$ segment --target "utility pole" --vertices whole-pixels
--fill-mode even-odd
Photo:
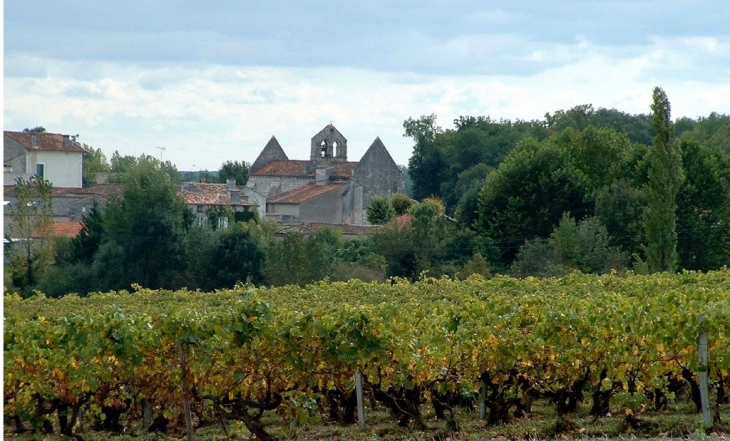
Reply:
[[[160,162],[162,162],[162,152],[167,149],[164,147],[159,147],[159,146],[155,148],[160,149]]]

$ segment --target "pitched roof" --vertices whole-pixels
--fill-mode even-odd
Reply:
[[[285,161],[278,160],[270,162],[249,175],[254,176],[266,176],[289,177],[314,177],[316,173],[314,167],[308,171],[310,161],[302,160],[289,160]],[[357,162],[332,162],[331,164],[334,168],[333,177],[346,178],[350,178],[354,169],[358,164]]]
[[[55,197],[91,196],[98,196],[107,198],[111,195],[115,194],[119,195],[123,194],[123,186],[120,184],[98,184],[88,187],[78,188],[56,187],[52,188],[52,196]],[[8,185],[4,187],[4,196],[9,197],[14,197],[16,188],[16,185]]]
[[[195,183],[186,183],[182,191],[182,196],[186,204],[191,205],[212,205],[235,206],[246,206],[253,205],[244,200],[234,202],[227,184]],[[245,194],[240,196],[246,198]]]
[[[277,160],[287,161],[288,157],[274,135],[271,138],[257,158],[249,168],[249,172],[252,173],[272,161]]]
[[[307,176],[306,171],[309,161],[303,160],[274,160],[249,174],[252,176],[268,176],[291,177],[302,177]]]
[[[31,133],[25,132],[17,132],[5,131],[4,135],[29,150],[46,151],[52,151],[75,152],[83,153],[87,151],[74,141],[69,140],[68,147],[64,147],[66,135],[42,132]],[[32,141],[31,137],[35,137],[35,147]]]
[[[369,234],[382,226],[362,225],[340,224],[334,224],[314,222],[310,222],[308,223],[298,223],[289,225],[285,225],[274,234],[279,235],[285,235],[291,233],[297,233],[307,235],[315,234],[318,230],[325,228],[333,228],[337,230],[340,230],[343,235],[357,236]]]
[[[52,225],[52,233],[51,233],[53,237],[65,237],[72,238],[76,237],[83,227],[82,222],[76,221],[54,221]],[[32,238],[38,238],[42,236],[39,232],[36,232],[31,235]]]
[[[267,200],[267,204],[298,204],[348,184],[346,183],[333,183],[321,185],[318,185],[314,183],[309,183],[295,189],[280,194]]]

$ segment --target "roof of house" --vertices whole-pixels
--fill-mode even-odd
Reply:
[[[114,194],[120,195],[123,194],[123,186],[120,184],[99,184],[88,187],[78,188],[56,187],[52,188],[52,197],[71,197],[78,196],[82,197],[87,196],[100,196],[106,198]],[[4,196],[9,197],[14,197],[16,188],[16,185],[8,185],[4,187]]]
[[[64,147],[66,135],[52,133],[40,132],[31,133],[27,132],[19,132],[5,131],[4,135],[13,140],[24,147],[29,150],[46,151],[52,151],[75,152],[83,153],[87,151],[79,144],[74,141],[69,140],[68,147]],[[35,148],[33,144],[31,137],[35,137]]]
[[[235,206],[249,206],[253,205],[247,201],[245,195],[241,194],[242,200],[234,202],[227,184],[197,183],[186,183],[183,187],[182,196],[186,204],[191,205],[212,205]]]
[[[315,169],[307,169],[311,161],[305,160],[274,160],[253,172],[249,176],[266,176],[289,177],[312,177],[316,174]],[[354,169],[358,164],[357,162],[332,162],[331,164],[334,168],[333,177],[350,178]]]
[[[76,221],[54,221],[52,225],[52,233],[51,233],[53,237],[65,237],[72,238],[76,237],[83,227],[82,222]],[[31,235],[31,237],[36,238],[41,237],[40,233],[36,232]]]
[[[289,225],[285,225],[274,234],[283,235],[294,233],[309,235],[313,234],[319,230],[325,228],[333,228],[337,230],[340,230],[343,235],[358,236],[367,235],[379,228],[381,226],[363,225],[339,224],[334,224],[314,222],[308,223],[298,223]]]
[[[267,200],[267,204],[297,204],[346,185],[348,183],[341,182],[339,183],[332,183],[319,185],[314,183],[306,184],[297,188],[277,195]]]

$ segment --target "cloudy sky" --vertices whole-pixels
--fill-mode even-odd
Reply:
[[[545,113],[588,103],[632,113],[648,113],[653,86],[664,87],[672,104],[673,116],[705,117],[712,111],[730,114],[730,9],[724,1],[580,1],[576,0],[448,1],[267,1],[133,0],[115,1],[77,0],[4,0],[4,129],[15,130],[42,125],[50,132],[81,135],[79,141],[102,149],[108,157],[116,150],[125,155],[151,154],[173,162],[180,170],[201,169],[217,170],[224,160],[253,161],[271,136],[275,135],[291,159],[308,159],[310,138],[331,121],[347,137],[349,160],[357,160],[378,135],[398,164],[406,164],[412,152],[412,141],[403,137],[403,120],[435,112],[442,127],[453,128],[453,119],[463,115],[487,115],[497,119],[541,119]]]

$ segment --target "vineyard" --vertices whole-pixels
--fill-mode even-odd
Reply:
[[[155,430],[192,434],[196,427],[239,420],[258,439],[271,439],[263,415],[276,412],[286,422],[322,419],[357,424],[357,407],[353,375],[361,373],[365,396],[390,411],[395,425],[427,429],[422,407],[429,402],[438,418],[453,420],[456,406],[485,406],[486,426],[529,415],[536,399],[554,405],[558,415],[569,415],[586,402],[595,418],[618,412],[630,422],[639,420],[643,411],[666,407],[681,394],[700,407],[697,338],[704,330],[708,334],[710,398],[717,415],[730,386],[730,270],[705,273],[658,274],[650,276],[584,275],[576,273],[560,279],[472,278],[468,280],[424,279],[416,283],[400,281],[385,284],[354,282],[268,289],[245,286],[213,293],[137,289],[133,292],[94,294],[85,299],[73,295],[54,300],[39,296],[28,299],[4,296],[4,417],[15,429],[48,432],[57,427],[63,435],[72,436],[80,414],[98,430],[117,432],[131,420]]]

